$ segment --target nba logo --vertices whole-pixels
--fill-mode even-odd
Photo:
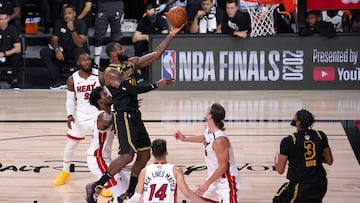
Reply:
[[[167,50],[162,54],[161,61],[161,74],[162,78],[167,78],[176,79],[176,54],[175,50]]]

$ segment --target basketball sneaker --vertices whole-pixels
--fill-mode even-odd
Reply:
[[[103,188],[103,186],[99,185],[95,186],[95,182],[91,182],[93,183],[88,183],[86,186],[85,191],[86,189],[86,199],[87,203],[96,203],[97,201],[97,199]]]
[[[104,187],[103,187],[100,193],[100,195],[104,196],[105,197],[111,197],[112,196],[112,192],[111,192]]]
[[[61,171],[61,172],[53,182],[55,186],[59,186],[65,184],[67,180],[69,180],[71,176],[69,172],[63,171]]]

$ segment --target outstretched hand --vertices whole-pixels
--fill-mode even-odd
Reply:
[[[185,139],[185,138],[184,134],[180,131],[179,130],[175,132],[174,137],[178,140],[184,141]]]
[[[183,25],[179,27],[175,27],[171,25],[171,28],[170,33],[174,34],[175,36],[181,29],[182,31],[182,29],[185,25],[184,23]]]
[[[170,86],[174,86],[175,84],[175,80],[170,78],[164,78],[160,79],[160,80],[156,82],[158,88],[168,87]]]

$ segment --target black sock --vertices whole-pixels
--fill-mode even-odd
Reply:
[[[106,182],[113,177],[107,170],[100,179],[96,182],[95,186],[100,185],[102,186],[105,185]]]
[[[130,179],[129,187],[128,188],[127,193],[130,195],[128,196],[132,196],[134,194],[136,186],[138,181],[138,177],[131,176]]]

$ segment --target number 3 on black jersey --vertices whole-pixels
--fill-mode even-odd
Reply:
[[[308,141],[304,141],[304,147],[305,151],[304,155],[305,161],[305,166],[307,167],[316,166],[316,161],[315,156],[316,158],[316,146],[314,142],[310,140],[306,140]]]

